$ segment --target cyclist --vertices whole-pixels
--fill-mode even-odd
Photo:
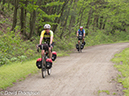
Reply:
[[[80,34],[82,37],[82,44],[86,45],[85,44],[84,38],[85,36],[85,29],[84,31],[83,26],[80,26],[79,30],[77,32],[77,38]],[[79,45],[80,41],[78,38],[78,43]]]
[[[49,48],[48,47],[49,54],[49,58],[52,59],[52,54],[51,50],[52,50],[54,44],[53,39],[53,31],[49,29],[52,27],[48,24],[45,24],[44,26],[44,30],[42,31],[40,36],[39,45],[41,45],[43,40],[45,41],[43,42],[46,42],[48,44]],[[41,51],[42,57],[44,54],[44,50]]]

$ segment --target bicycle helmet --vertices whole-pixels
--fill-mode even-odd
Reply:
[[[83,29],[83,26],[80,26],[80,29]]]
[[[44,29],[50,29],[52,27],[48,24],[45,24],[44,27]]]

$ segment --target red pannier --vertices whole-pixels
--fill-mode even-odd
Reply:
[[[56,57],[57,59],[57,54],[54,50],[52,53],[52,61],[55,61]]]
[[[42,58],[38,58],[36,62],[36,66],[40,69],[42,68]]]
[[[46,60],[46,68],[49,69],[52,67],[52,59],[48,58]]]

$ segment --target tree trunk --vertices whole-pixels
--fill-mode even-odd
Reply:
[[[13,22],[12,29],[10,30],[14,30],[15,26],[16,28],[17,20],[17,12],[19,0],[15,0],[14,3],[15,3],[15,7],[13,17]]]
[[[61,40],[65,31],[68,19],[69,18],[70,10],[71,7],[69,7],[67,10],[69,11],[65,14],[67,14],[65,21],[65,22],[62,27],[63,27],[62,33],[60,34],[60,38]],[[73,0],[71,0],[70,3],[70,5],[72,4]],[[65,36],[66,36],[66,35],[65,34]]]
[[[10,9],[10,0],[8,0],[8,9]]]
[[[6,1],[4,0],[3,1],[2,10],[3,12],[4,10],[4,6],[3,5],[4,5]]]
[[[76,27],[72,25],[75,24],[75,19],[76,21],[75,16],[72,15],[70,19],[69,29],[70,27],[69,32],[63,37],[70,35],[73,30],[73,27]],[[77,24],[77,26],[78,26],[78,25]],[[75,33],[76,35],[76,32]]]
[[[24,7],[24,6],[21,6],[21,15],[20,19],[21,23],[21,32],[25,37],[25,39],[29,37],[28,36],[26,32],[26,16],[27,12],[25,8]],[[26,5],[25,6],[26,8],[27,6],[28,0],[21,2]]]
[[[57,15],[61,14],[59,18],[57,17],[54,22],[54,23],[58,23],[59,24],[62,14],[63,16],[64,9],[67,4],[69,0],[65,1],[65,2],[62,7],[61,9],[61,13],[60,11]],[[55,34],[55,31],[58,25],[56,24],[55,26],[54,24],[52,29]]]
[[[80,19],[80,14],[83,12],[81,11],[83,6],[82,6],[79,12],[79,16],[78,17],[77,22],[79,22],[79,26],[80,26],[80,22],[78,21],[82,21]]]
[[[25,31],[25,11],[24,7],[21,7],[21,15],[20,19],[21,23],[21,33],[25,36],[27,37],[27,35]]]
[[[97,25],[98,23],[98,15],[95,15],[94,17],[93,28],[93,29],[99,25]]]
[[[68,12],[65,22],[62,27],[63,27],[62,33],[60,35],[60,39],[62,39],[62,37],[65,31],[68,18],[70,10],[69,8]]]
[[[78,25],[82,26],[82,22],[83,12],[85,8],[83,8],[81,13],[80,24]]]
[[[70,19],[69,29],[70,28],[74,25],[72,24],[75,24],[76,17],[72,15]]]
[[[98,29],[98,24],[99,16],[97,14],[96,22],[96,26]]]
[[[49,10],[50,10],[49,13],[50,16],[52,13],[53,7],[52,5]],[[53,0],[50,1],[53,2]]]
[[[91,8],[89,12],[88,19],[86,26],[87,29],[89,29],[89,27],[91,16],[93,12],[93,8]]]
[[[30,20],[30,32],[28,40],[29,39],[30,40],[34,32],[35,28],[36,15],[36,12],[35,9],[31,15]]]
[[[107,18],[106,18],[103,24],[103,28],[101,29],[105,29],[105,25],[107,20]]]
[[[24,26],[23,28],[24,24],[24,9],[25,8],[21,7],[21,19],[20,17],[21,23],[21,32],[23,35],[24,31],[23,33],[24,29],[23,31]]]
[[[99,29],[102,29],[103,20],[103,16],[101,16],[100,19],[100,24]]]

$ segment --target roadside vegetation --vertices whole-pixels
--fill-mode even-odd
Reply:
[[[113,65],[117,68],[117,70],[121,72],[121,76],[120,74],[117,79],[120,84],[121,82],[124,88],[123,92],[126,94],[123,96],[129,96],[129,48],[126,48],[126,49],[121,52],[122,53],[115,54],[115,57],[111,60],[117,64]]]
[[[49,23],[52,27],[54,34],[54,40],[55,44],[54,49],[57,53],[58,56],[65,56],[69,54],[74,49],[77,42],[76,33],[79,27],[79,26],[83,26],[86,32],[86,39],[85,37],[86,44],[85,48],[88,46],[111,43],[122,42],[128,42],[129,36],[129,1],[127,0],[86,0],[88,1],[82,0],[0,0],[0,57],[0,88],[4,89],[11,85],[18,80],[27,77],[29,74],[37,72],[38,70],[35,65],[36,59],[40,57],[40,53],[36,52],[36,46],[39,42],[40,34],[43,29],[44,24]],[[28,67],[30,72],[26,71]]]

